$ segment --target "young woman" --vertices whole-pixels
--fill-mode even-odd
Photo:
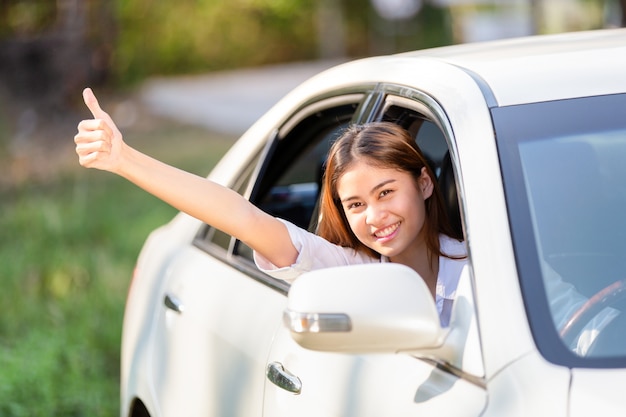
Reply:
[[[290,281],[302,273],[319,268],[369,262],[397,262],[411,267],[422,276],[436,301],[442,324],[447,325],[460,273],[466,262],[466,247],[450,228],[435,177],[414,141],[407,132],[395,124],[383,122],[351,127],[333,144],[328,157],[322,188],[319,230],[316,235],[267,214],[233,191],[206,179],[174,168],[149,157],[128,146],[111,118],[100,107],[92,91],[86,88],[83,97],[94,118],[80,122],[75,140],[80,165],[101,169],[120,175],[180,210],[241,240],[254,250],[257,267],[273,276]]]

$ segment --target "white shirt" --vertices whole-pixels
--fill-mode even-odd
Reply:
[[[319,236],[302,229],[287,221],[279,219],[286,225],[293,244],[299,253],[296,261],[292,266],[278,268],[258,253],[254,252],[254,259],[258,268],[272,277],[286,281],[290,283],[303,273],[318,269],[337,266],[370,263],[390,262],[385,256],[380,259],[371,257],[361,252],[334,244]],[[436,288],[436,304],[442,326],[448,326],[451,311],[462,269],[467,264],[466,249],[465,244],[444,235],[440,235],[440,242],[441,252],[454,257],[464,257],[460,259],[451,259],[443,256],[439,256],[439,270]]]

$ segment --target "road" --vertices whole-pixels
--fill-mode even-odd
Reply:
[[[219,132],[235,135],[240,135],[285,94],[310,77],[341,62],[339,61],[320,61],[314,62],[283,64],[256,68],[219,72],[196,76],[154,78],[147,81],[139,91],[139,99],[153,114],[204,127]]]

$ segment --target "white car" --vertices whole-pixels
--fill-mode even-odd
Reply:
[[[129,293],[123,327],[121,375],[121,416],[187,416],[344,417],[419,416],[624,416],[626,412],[626,318],[624,302],[626,275],[626,30],[616,29],[468,44],[354,61],[325,71],[292,91],[248,130],[209,175],[211,179],[235,189],[268,212],[307,228],[315,228],[319,175],[330,143],[347,124],[390,120],[410,130],[438,174],[452,218],[465,235],[470,262],[460,281],[449,327],[441,328],[432,297],[415,271],[393,263],[322,269],[301,276],[291,286],[257,271],[246,245],[182,213],[150,236],[141,252]],[[613,312],[608,324],[587,335],[585,349],[575,349],[587,324],[605,311]],[[578,300],[565,315],[562,308],[566,299]]]

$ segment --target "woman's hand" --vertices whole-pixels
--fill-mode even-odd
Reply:
[[[122,135],[109,115],[101,109],[96,98],[91,89],[87,88],[83,91],[83,100],[95,118],[81,121],[78,126],[78,132],[75,136],[76,152],[79,157],[79,162],[83,167],[94,168],[114,172],[118,171],[122,158],[122,151],[125,145],[123,141]]]
[[[280,221],[257,208],[235,191],[202,177],[184,171],[163,163],[142,153],[127,145],[123,141],[122,135],[109,115],[101,109],[96,98],[90,89],[84,89],[83,96],[85,102],[95,119],[84,120],[78,124],[78,132],[75,137],[76,149],[81,166],[105,170],[117,174],[176,208],[245,242],[275,265],[279,267],[289,266],[297,260],[298,252],[292,242],[287,227]]]

